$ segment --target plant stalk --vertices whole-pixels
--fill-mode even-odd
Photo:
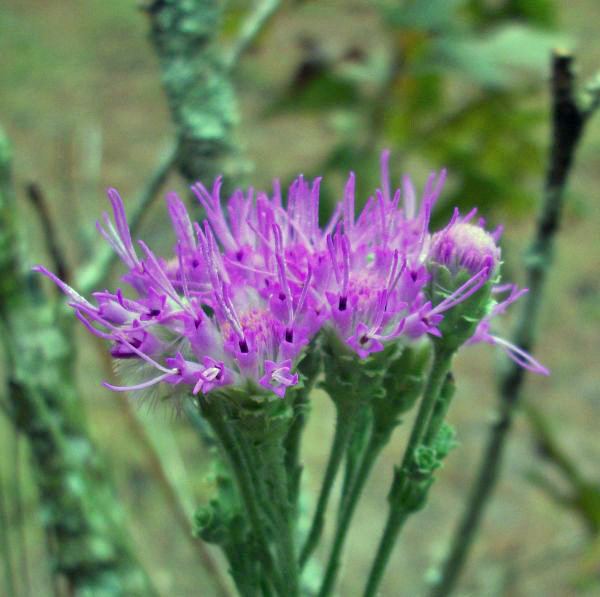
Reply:
[[[420,502],[426,491],[421,496],[420,479],[414,484],[411,470],[417,449],[427,435],[431,417],[445,380],[450,368],[453,353],[445,350],[441,344],[436,344],[434,351],[434,358],[429,377],[400,467],[396,470],[393,483],[388,497],[389,507],[389,512],[383,535],[370,571],[364,592],[364,597],[372,597],[376,595],[394,546],[405,521],[410,514],[417,509],[415,503]]]

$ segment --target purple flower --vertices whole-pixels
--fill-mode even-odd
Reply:
[[[101,231],[129,268],[123,279],[133,287],[137,298],[126,298],[120,289],[113,294],[107,291],[93,294],[96,304],[89,302],[43,267],[34,268],[52,279],[68,296],[77,316],[90,332],[112,342],[111,355],[116,359],[135,359],[144,365],[145,378],[125,386],[104,385],[116,391],[143,389],[161,383],[188,387],[192,393],[206,393],[220,387],[249,384],[250,388],[265,388],[283,398],[286,389],[298,383],[298,375],[291,372],[303,349],[320,328],[323,317],[309,291],[312,273],[306,261],[303,268],[287,257],[275,202],[263,198],[247,207],[247,228],[236,220],[235,228],[230,227],[220,208],[216,183],[211,204],[203,197],[209,217],[203,228],[192,223],[182,202],[174,195],[168,195],[167,204],[177,240],[174,258],[166,259],[156,256],[144,242],[139,242],[143,257],[138,256],[132,243],[121,199],[113,190],[109,192],[115,223],[105,214]],[[231,200],[236,206],[243,200],[238,192]]]
[[[388,170],[389,151],[382,154],[382,184],[356,216],[354,174],[350,174],[342,198],[328,223],[319,225],[319,178],[310,183],[300,176],[290,185],[285,202],[278,182],[274,183],[272,193],[236,190],[224,205],[220,199],[221,178],[209,190],[198,182],[193,189],[207,216],[202,225],[192,222],[182,201],[174,194],[167,195],[167,207],[176,239],[171,257],[157,256],[143,241],[133,244],[121,198],[113,188],[108,191],[114,218],[105,213],[97,228],[128,268],[121,280],[133,289],[130,297],[121,290],[95,292],[91,303],[43,267],[33,268],[51,278],[67,296],[79,319],[92,334],[110,341],[112,358],[137,365],[134,383],[123,386],[106,385],[116,391],[143,389],[162,383],[205,394],[231,385],[282,396],[299,381],[294,369],[304,349],[321,329],[327,328],[361,359],[383,350],[387,342],[410,342],[425,336],[441,336],[440,325],[448,313],[479,290],[499,269],[500,251],[496,244],[501,231],[485,232],[482,221],[472,224],[475,211],[461,218],[457,211],[445,229],[434,234],[429,231],[431,213],[443,186],[445,172],[429,177],[419,203],[412,183],[405,177],[400,188],[392,191]],[[535,372],[547,372],[525,352],[490,333],[491,320],[522,294],[513,289],[507,299],[494,304],[469,342],[483,341],[501,346],[516,361]],[[452,274],[467,272],[455,289],[443,289],[443,299],[433,305],[426,289],[436,282],[431,273],[431,263],[441,264]]]

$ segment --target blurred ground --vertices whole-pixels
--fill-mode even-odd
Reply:
[[[155,59],[147,43],[145,19],[132,2],[7,0],[0,9],[0,116],[14,143],[17,186],[34,180],[43,186],[61,229],[61,239],[75,259],[95,243],[93,222],[104,206],[103,188],[115,185],[127,199],[141,187],[172,134]],[[582,145],[569,194],[570,199],[544,311],[538,358],[553,371],[552,378],[529,380],[526,394],[560,428],[560,441],[590,475],[598,477],[600,402],[600,338],[600,254],[597,235],[600,225],[600,118],[595,118]],[[206,456],[185,424],[165,409],[140,409],[133,418],[118,396],[102,389],[99,383],[110,367],[92,340],[80,332],[80,377],[94,433],[111,464],[141,554],[162,594],[177,597],[208,596],[194,543],[185,537],[140,440],[138,422],[142,420],[188,513],[203,497]],[[556,507],[524,478],[532,467],[539,466],[525,421],[520,418],[509,451],[504,475],[458,594],[466,596],[564,596],[586,593],[577,583],[586,535],[578,519]],[[322,14],[316,6],[296,19],[287,16],[278,20],[259,52],[248,59],[241,72],[239,87],[244,119],[241,136],[249,158],[257,165],[252,181],[263,185],[274,176],[313,170],[328,147],[327,123],[309,115],[280,117],[263,124],[259,118],[262,102],[285,81],[298,55],[294,39],[307,29],[327,34],[330,45],[343,45],[348,38],[368,40],[377,33],[373,18],[330,1]],[[461,440],[438,479],[425,514],[411,520],[391,563],[381,594],[388,597],[423,595],[425,570],[441,556],[458,515],[494,405],[491,346],[466,349],[457,366],[459,390],[451,416]],[[355,519],[339,595],[358,596],[377,540],[392,466],[398,459],[406,431],[403,427],[383,457]],[[562,3],[561,26],[577,43],[579,70],[588,75],[600,66],[599,9],[595,0],[575,0]],[[32,595],[50,595],[48,576],[34,493],[28,481],[23,445],[20,454]],[[306,442],[307,486],[316,489],[332,432],[331,410],[324,395],[317,393]],[[506,272],[515,272],[533,221],[511,221],[511,214],[502,214],[506,224]],[[0,467],[5,478],[14,478],[15,441],[4,420],[0,420]],[[157,201],[141,235],[154,239],[161,229],[162,202]],[[43,259],[39,231],[26,204],[20,206],[31,226],[32,253]],[[335,27],[321,15],[336,14]],[[168,188],[181,189],[181,182],[172,179]],[[532,201],[538,200],[537,188],[532,185]]]

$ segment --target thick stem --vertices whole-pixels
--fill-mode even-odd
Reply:
[[[287,472],[288,482],[288,496],[295,512],[299,495],[302,467],[300,463],[300,454],[302,434],[306,423],[306,412],[309,406],[308,395],[310,393],[303,388],[297,392],[293,404],[293,420],[284,442],[285,452],[285,464]]]
[[[252,474],[252,468],[248,461],[248,455],[239,444],[238,440],[227,422],[227,417],[220,404],[218,398],[212,399],[202,398],[201,407],[203,413],[210,422],[212,427],[231,466],[250,525],[258,543],[258,549],[260,556],[260,560],[267,578],[277,589],[281,596],[285,595],[285,584],[279,576],[279,572],[275,568],[274,563],[265,529],[261,515],[261,501],[260,494],[257,490],[257,486]]]
[[[294,538],[295,532],[295,522],[294,509],[289,499],[288,490],[288,481],[283,459],[283,451],[279,442],[273,448],[273,452],[268,460],[268,468],[262,468],[272,474],[271,491],[277,526],[275,540],[280,554],[279,561],[280,571],[287,584],[286,597],[296,597],[298,593],[299,571],[298,573],[297,557]]]

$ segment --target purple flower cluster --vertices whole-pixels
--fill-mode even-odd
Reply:
[[[342,198],[326,226],[319,225],[319,178],[310,183],[300,176],[290,186],[285,203],[277,181],[271,193],[237,190],[224,205],[220,198],[221,179],[208,189],[198,182],[192,189],[207,216],[203,223],[192,222],[182,201],[174,193],[167,196],[167,205],[176,238],[173,257],[158,257],[143,241],[133,244],[122,200],[114,189],[108,191],[114,219],[105,214],[97,229],[129,268],[123,279],[137,295],[128,299],[121,289],[94,293],[92,304],[43,267],[34,268],[52,279],[70,299],[69,304],[89,331],[112,342],[111,354],[116,360],[134,359],[143,378],[123,388],[104,383],[115,391],[143,389],[161,383],[188,386],[194,394],[228,386],[263,388],[283,398],[286,389],[299,383],[295,367],[304,349],[320,330],[326,327],[361,358],[382,350],[388,341],[410,342],[426,335],[440,336],[438,327],[445,314],[496,277],[500,261],[499,232],[486,233],[482,222],[472,223],[475,211],[462,218],[457,211],[444,230],[431,235],[429,227],[431,213],[442,187],[445,173],[429,177],[420,202],[408,178],[392,194],[388,172],[388,151],[382,155],[382,185],[355,216],[355,177],[351,173]],[[490,321],[523,293],[510,286],[496,287],[493,297],[509,290],[506,300],[494,303],[470,342],[484,341],[502,346],[513,359],[534,372],[547,373],[533,358],[490,332]],[[468,271],[467,280],[435,306],[427,298],[426,287],[431,282],[430,264],[439,263],[452,272]]]

